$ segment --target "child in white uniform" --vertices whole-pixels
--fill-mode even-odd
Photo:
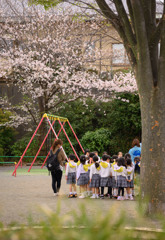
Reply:
[[[88,170],[89,178],[90,180],[90,170],[93,163],[93,158],[95,155],[94,151],[93,153],[92,151],[89,155],[89,160],[86,161],[86,165],[88,165]],[[92,190],[90,186],[89,185],[88,183],[87,188],[87,195],[90,196],[92,195]]]
[[[112,181],[110,177],[111,173],[110,164],[109,165],[110,157],[107,155],[103,155],[102,157],[102,161],[100,162],[101,170],[100,174],[101,176],[100,184],[101,188],[101,199],[104,199],[104,187],[108,187],[108,193],[111,197],[112,193]]]
[[[114,161],[111,165],[112,171],[112,185],[113,197],[116,198],[117,198],[118,194],[118,190],[116,185],[117,179],[116,170],[117,166],[118,156],[117,155],[113,155],[112,158]]]
[[[79,198],[85,198],[86,196],[87,189],[87,185],[89,182],[88,166],[89,165],[85,165],[86,161],[86,159],[85,155],[82,155],[80,158],[80,165],[78,166],[77,173],[77,185],[80,186],[80,192],[82,193],[80,197],[79,195]]]
[[[128,157],[127,159],[127,177],[126,175],[127,181],[127,192],[126,199],[134,200],[133,199],[133,195],[132,197],[131,190],[129,189],[134,188],[133,178],[134,176],[134,164],[133,166],[131,158],[129,159]]]
[[[76,186],[76,180],[77,164],[74,162],[75,160],[76,159],[74,154],[70,154],[68,158],[69,160],[69,161],[66,166],[66,180],[68,185],[69,183],[69,190],[70,192],[68,197],[70,198],[77,197]]]
[[[125,162],[124,158],[119,158],[117,163],[117,167],[115,171],[116,171],[117,180],[118,196],[117,200],[124,200],[124,188],[127,188],[127,184],[126,173],[127,175],[126,167],[123,165],[125,165],[124,162]],[[120,194],[122,191],[122,196],[120,196]]]
[[[94,156],[93,157],[93,162],[94,162],[91,167],[90,172],[90,182],[89,187],[92,188],[92,192],[93,194],[91,198],[99,198],[99,194],[100,180],[101,176],[100,178],[100,172],[101,168],[100,166],[98,157],[96,155]]]

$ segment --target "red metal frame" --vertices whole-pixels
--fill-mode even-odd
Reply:
[[[61,121],[59,119],[58,121],[59,123],[68,141],[70,145],[76,156],[78,160],[80,160],[71,142],[63,126],[62,125]]]
[[[85,152],[78,138],[77,137],[77,136],[74,131],[69,121],[68,120],[68,124],[70,127],[78,143],[84,154],[84,152]]]
[[[63,130],[64,133],[70,145],[78,160],[79,160],[79,158],[68,136],[64,128],[65,122],[66,121],[68,121],[68,125],[69,125],[78,143],[84,154],[84,150],[73,129],[71,125],[67,119],[66,118],[62,118],[57,116],[54,116],[54,120],[52,124],[48,117],[48,116],[52,118],[53,116],[54,115],[44,114],[36,129],[29,142],[20,159],[16,165],[15,164],[15,169],[12,174],[13,177],[15,175],[16,178],[16,171],[21,162],[21,168],[22,166],[22,160],[25,155],[25,154],[29,147],[39,128],[44,118],[46,117],[47,120],[50,126],[50,127],[36,155],[32,162],[30,167],[28,171],[29,173],[37,157],[45,142],[51,130],[52,130],[55,136],[55,142],[58,138],[58,137],[62,130]],[[57,135],[53,127],[55,120],[58,120],[59,123],[61,127]],[[45,159],[43,164],[42,164],[41,168],[43,168],[52,148],[53,147],[51,147]],[[68,160],[67,156],[63,148],[62,148],[66,157],[67,161]],[[63,122],[64,120],[63,125],[60,120],[61,118]]]
[[[42,164],[41,168],[43,168],[46,162],[51,150],[52,150],[52,145],[45,159],[43,164]],[[62,129],[63,128],[61,128],[58,133],[57,136],[58,137]],[[56,138],[55,138],[54,142],[58,139]],[[63,124],[64,127],[65,123],[65,121]],[[68,161],[68,158],[67,159]]]
[[[28,171],[29,173],[37,157],[40,152],[40,151],[42,148],[51,130],[52,130],[51,127],[50,127],[41,145],[34,159],[31,164],[30,168],[29,169]],[[52,127],[54,125],[55,121],[55,119],[52,124]]]
[[[48,122],[57,140],[58,138],[58,137],[53,127],[52,126],[52,125],[48,117],[47,118]],[[65,155],[66,159],[68,159],[66,154],[62,146],[62,149]],[[61,123],[61,128],[63,128],[62,124]]]
[[[13,172],[12,176],[14,176],[14,173],[16,178],[16,171],[21,161],[22,162],[22,160],[31,143],[39,128],[44,118],[42,116],[42,118],[34,133],[29,142],[24,152],[16,166],[14,171]],[[22,165],[22,163],[20,164]]]

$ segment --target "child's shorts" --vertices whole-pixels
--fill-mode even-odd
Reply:
[[[101,178],[99,174],[93,174],[91,181],[89,185],[90,188],[96,188],[100,187],[100,180]]]
[[[79,179],[78,177],[77,184],[78,186],[83,185],[84,185],[88,184],[89,180],[89,176],[88,172],[86,173],[81,173]]]
[[[130,188],[134,188],[134,183],[132,179],[131,182],[128,182],[127,180],[127,187]],[[130,180],[130,176],[128,176],[128,180]]]
[[[68,173],[67,180],[67,184],[76,184],[76,172],[72,172],[74,173]]]
[[[126,177],[120,175],[118,176],[117,177],[117,188],[122,187],[127,188],[127,182]]]

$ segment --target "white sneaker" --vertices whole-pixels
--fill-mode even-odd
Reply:
[[[89,198],[94,199],[97,197],[94,195],[93,195]]]
[[[78,197],[81,199],[86,198],[84,197],[86,196],[82,195]]]
[[[118,196],[117,199],[119,202],[121,200],[121,196]]]
[[[99,195],[96,195],[96,199],[100,199]]]
[[[128,194],[126,197],[125,195],[125,200],[128,200],[129,199]]]
[[[120,198],[121,201],[125,200],[125,197],[121,196],[121,200]]]
[[[54,196],[58,196],[58,193],[54,193]]]
[[[85,190],[84,195],[86,197],[90,196],[90,194],[87,190],[86,192]]]
[[[133,196],[130,196],[130,200],[134,200]]]

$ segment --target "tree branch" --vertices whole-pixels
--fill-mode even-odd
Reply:
[[[154,23],[156,27],[156,1],[155,0],[151,0],[151,20],[153,23],[153,25]]]
[[[153,71],[152,70],[150,58],[150,54],[149,50],[147,33],[146,29],[146,25],[144,16],[143,7],[141,3],[141,1],[137,1],[131,0],[131,2],[134,18],[136,35],[137,39],[137,46],[138,56],[138,60],[140,64],[138,69],[140,72],[144,72],[148,73],[148,77],[147,77],[144,82],[143,79],[138,78],[138,87],[140,90],[143,84],[143,89],[151,89],[152,85],[151,84],[151,79],[153,79],[153,76],[149,74]]]
[[[146,28],[148,39],[150,38],[150,35],[154,27],[153,24],[151,17],[151,0],[150,1],[146,0],[140,0],[142,5],[142,10],[144,14],[145,24],[146,24]]]
[[[32,117],[33,120],[36,125],[38,125],[38,124],[34,116],[34,115],[31,110],[27,104],[24,105],[27,107],[27,108],[29,112]]]
[[[64,99],[63,99],[58,102],[54,105],[52,107],[48,108],[48,112],[49,111],[58,106],[59,104],[64,103],[75,102],[73,101],[77,100],[81,98],[79,95],[78,97],[73,99],[74,100],[68,99],[70,100]],[[66,100],[67,100],[67,101],[66,102]]]
[[[132,50],[135,56],[136,56],[136,40],[133,34],[132,28],[130,23],[126,12],[123,5],[122,1],[118,0],[115,0],[114,2],[119,15],[120,21],[122,25],[124,31]]]
[[[159,23],[155,29],[155,30],[151,37],[150,36],[149,45],[151,49],[154,45],[155,43],[155,45],[158,44],[158,43],[160,40],[162,34],[163,24],[164,17],[165,13],[165,4],[164,2],[163,14],[162,12],[162,17],[159,22]]]
[[[126,49],[130,62],[132,65],[133,68],[135,66],[137,61],[136,59],[137,57],[135,51],[133,53],[133,51],[126,36],[125,32],[122,25],[121,24],[120,19],[119,21],[119,16],[115,14],[112,10],[107,4],[105,1],[106,0],[96,0],[97,3],[100,8],[105,16],[109,19],[109,20],[115,29],[116,29],[120,36],[123,41],[124,46]]]
[[[56,88],[56,86],[54,86],[51,92],[52,93],[48,95],[48,100],[57,92],[59,92],[57,91],[61,88],[60,87]]]
[[[162,34],[160,44],[160,51],[159,66],[159,70],[160,84],[160,88],[163,89],[165,88],[165,80],[164,82],[165,76],[165,56],[164,58],[165,54],[165,14],[164,16],[162,30]]]
[[[157,27],[155,27],[154,32],[150,38],[149,41],[149,45],[151,61],[153,76],[154,86],[157,86],[158,78],[158,44],[162,35],[163,31],[164,24],[163,17],[165,13],[165,5],[164,7],[163,14],[161,19]],[[156,14],[156,2],[154,5],[155,0],[152,0],[152,13],[153,15],[155,10],[155,16]]]
[[[102,15],[101,11],[93,6],[93,5],[85,1],[81,0],[75,0],[75,2],[81,3],[87,6],[89,6],[87,7],[89,8],[85,7],[80,6],[82,7],[80,8],[91,9],[97,12]],[[67,2],[75,6],[77,6],[77,4],[72,1],[67,0],[64,0],[60,2]]]
[[[130,20],[131,20],[131,24],[134,30],[134,35],[135,33],[135,26],[133,14],[132,6],[130,0],[127,0],[127,4],[129,12]]]
[[[108,18],[112,23],[112,19],[113,20],[118,22],[119,21],[118,14],[117,16],[108,5],[105,0],[96,0],[97,3],[102,12],[106,18]],[[115,22],[114,23],[115,25]]]

